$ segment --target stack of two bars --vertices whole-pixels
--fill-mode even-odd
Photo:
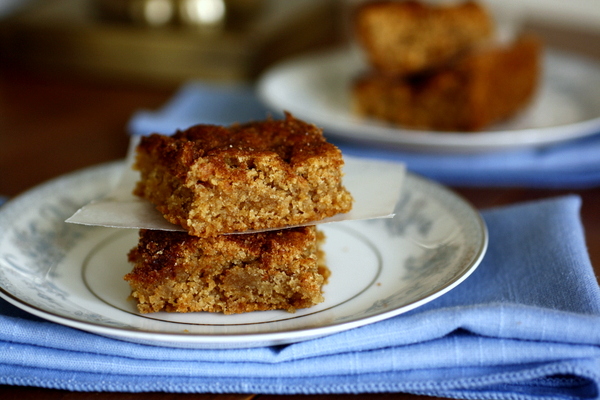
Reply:
[[[376,1],[363,3],[356,11],[355,23],[357,38],[372,68],[354,81],[352,89],[355,112],[361,115],[378,118],[404,127],[442,131],[476,131],[511,117],[530,102],[539,81],[541,44],[537,38],[529,34],[514,32],[510,38],[499,38],[500,34],[491,16],[483,6],[472,1],[437,5],[412,1]]]
[[[320,129],[288,114],[281,120],[269,120],[225,127],[206,125],[198,125],[170,136],[155,134],[142,138],[138,146],[134,168],[140,171],[140,179],[133,193],[150,201],[167,220],[182,227],[184,231],[165,231],[141,230],[138,245],[130,251],[128,257],[134,269],[124,277],[129,283],[139,311],[143,313],[162,311],[175,312],[207,311],[228,314],[277,309],[293,312],[297,309],[310,307],[323,301],[322,286],[329,276],[320,246],[324,236],[311,223],[352,209],[352,197],[342,184],[343,159],[339,149],[325,140]]]

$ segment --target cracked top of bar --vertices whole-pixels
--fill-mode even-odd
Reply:
[[[289,112],[282,120],[273,119],[229,126],[197,125],[169,136],[155,134],[142,138],[138,146],[134,168],[140,171],[140,179],[133,193],[151,201],[168,221],[180,225],[193,236],[209,236],[226,233],[238,233],[251,230],[277,229],[318,220],[349,211],[352,206],[352,197],[342,184],[342,168],[344,163],[340,149],[327,141],[318,127],[294,118]]]

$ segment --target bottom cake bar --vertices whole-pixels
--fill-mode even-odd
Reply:
[[[512,116],[526,107],[532,99],[537,87],[541,70],[541,44],[535,36],[524,35],[510,45],[503,45],[475,51],[441,70],[413,76],[391,76],[374,72],[358,77],[353,83],[352,91],[354,111],[359,115],[383,120],[408,128],[444,131],[478,131]]]
[[[129,252],[128,259],[134,265],[132,271],[125,276],[132,289],[131,296],[136,300],[139,312],[146,313],[162,311],[173,312],[220,312],[227,314],[279,309],[293,312],[298,309],[311,307],[323,301],[322,288],[330,273],[323,263],[324,257],[319,245],[324,241],[324,235],[313,226],[256,233],[225,235],[204,238],[192,236],[182,232],[141,230],[138,245]]]

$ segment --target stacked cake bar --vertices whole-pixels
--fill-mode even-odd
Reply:
[[[364,50],[371,68],[353,82],[352,91],[354,110],[357,114],[384,120],[403,127],[444,131],[478,131],[492,124],[506,119],[525,107],[530,102],[539,81],[541,44],[535,36],[523,34],[503,43],[496,40],[497,33],[492,18],[484,7],[475,2],[428,4],[412,1],[376,1],[363,3],[356,11],[355,24],[358,42]]]
[[[186,232],[141,230],[138,245],[128,253],[134,269],[124,277],[129,283],[139,311],[143,313],[162,311],[188,312],[197,311],[220,312],[228,314],[262,310],[282,309],[292,312],[297,309],[310,307],[323,301],[322,287],[329,275],[320,246],[325,237],[311,223],[352,209],[352,197],[342,184],[342,167],[344,163],[339,149],[325,140],[320,129],[286,114],[283,120],[269,120],[225,127],[209,125],[197,125],[169,136],[155,134],[142,138],[137,148],[135,168],[140,171],[140,179],[133,193],[150,201],[167,220],[182,227]]]

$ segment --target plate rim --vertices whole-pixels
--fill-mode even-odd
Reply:
[[[296,329],[284,329],[272,332],[251,333],[203,334],[179,332],[158,332],[150,330],[125,328],[79,319],[75,316],[66,316],[54,311],[49,311],[21,299],[0,285],[0,297],[20,309],[45,320],[99,335],[142,344],[176,347],[204,348],[201,346],[224,346],[228,348],[243,348],[287,344],[320,337],[377,322],[405,313],[421,306],[449,292],[470,276],[480,264],[487,250],[489,237],[486,224],[481,215],[467,200],[443,185],[409,171],[406,181],[414,180],[450,195],[472,214],[476,227],[480,230],[479,235],[481,243],[472,259],[471,264],[465,267],[465,271],[439,290],[409,304],[380,312],[366,317],[321,326]],[[44,191],[89,174],[100,173],[108,173],[113,182],[125,163],[121,160],[101,164],[78,170],[58,177],[43,183],[10,200],[0,208],[0,223],[3,219],[2,216],[20,203],[28,201]]]
[[[361,119],[349,113],[342,119],[336,119],[321,112],[312,115],[304,109],[288,110],[283,103],[283,108],[302,119],[312,120],[323,128],[327,136],[362,143],[369,143],[390,146],[399,149],[455,154],[466,153],[480,153],[546,146],[574,139],[590,136],[597,133],[600,126],[600,109],[597,117],[586,119],[572,123],[545,127],[535,127],[523,129],[485,130],[477,133],[455,132],[438,132],[394,127],[382,122],[367,119],[357,124],[353,119]],[[281,114],[282,105],[273,93],[274,81],[288,74],[295,73],[306,66],[310,68],[324,70],[323,63],[361,63],[359,51],[347,46],[342,46],[337,48],[310,52],[284,60],[274,65],[260,75],[257,85],[257,94],[262,103],[275,113]],[[548,63],[565,62],[576,63],[587,70],[593,70],[600,78],[600,64],[593,59],[580,55],[547,47],[544,52],[544,66]],[[547,83],[546,68],[544,68],[540,88]],[[374,135],[362,135],[360,130],[370,130]],[[388,136],[394,135],[394,140],[389,140]]]

